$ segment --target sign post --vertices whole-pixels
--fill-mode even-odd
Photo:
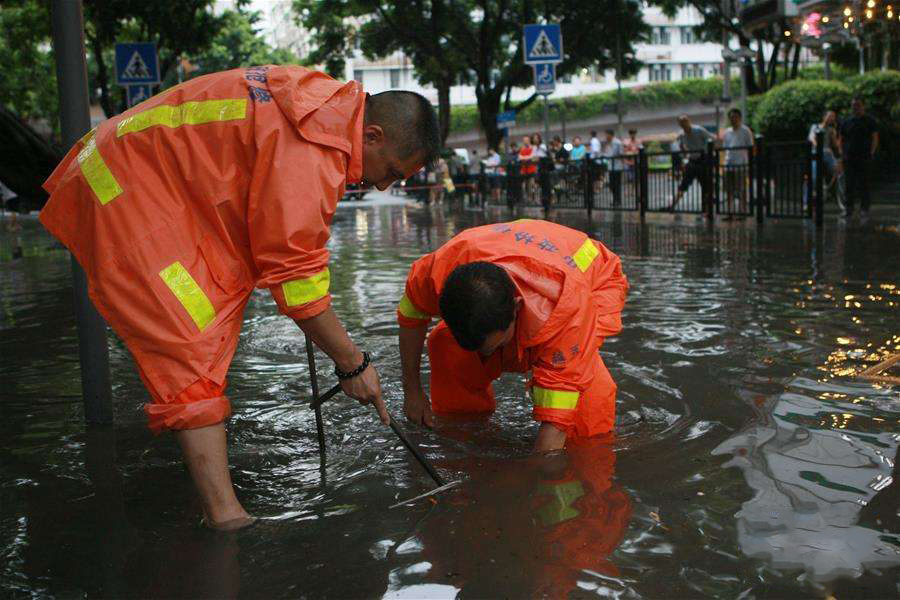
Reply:
[[[54,0],[51,6],[53,41],[59,97],[60,120],[62,141],[66,147],[72,147],[90,128],[87,74],[85,55],[82,1],[78,0]],[[71,261],[73,280],[74,302],[78,340],[82,395],[84,406],[85,420],[91,424],[111,424],[113,419],[106,324],[94,307],[88,295],[86,274],[73,255]]]
[[[137,43],[119,43],[115,45],[116,84],[127,87],[127,106],[130,108],[152,96],[152,86],[160,83],[158,59],[155,43],[141,42]]]
[[[563,45],[560,24],[530,24],[523,27],[523,37],[524,59],[526,64],[533,65],[534,70],[535,92],[543,96],[544,104],[544,131],[545,145],[549,139],[549,113],[548,96],[555,91],[556,83],[556,76],[555,65],[563,60]]]

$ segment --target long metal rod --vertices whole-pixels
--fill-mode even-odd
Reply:
[[[85,56],[82,0],[53,0],[51,11],[53,41],[59,97],[59,111],[62,142],[66,148],[73,146],[91,127],[88,99],[87,70]],[[78,339],[82,394],[86,422],[93,424],[110,424],[113,420],[106,324],[89,300],[86,274],[72,255],[71,266],[73,280],[74,302]]]
[[[320,407],[318,382],[315,361],[314,347],[310,338],[305,336],[307,354],[310,373],[311,384],[313,396],[313,400],[311,405],[315,405],[314,408],[317,432],[318,443],[321,457],[324,457],[326,450],[323,424]]]
[[[395,434],[407,449],[437,484],[438,486],[442,486],[446,484],[434,468],[429,462],[420,452],[406,437],[402,430],[396,424],[396,419],[391,415],[389,415],[391,420],[390,427]],[[338,383],[321,397],[314,397],[314,401],[310,403],[310,407],[319,412],[322,404],[336,395],[342,389]]]

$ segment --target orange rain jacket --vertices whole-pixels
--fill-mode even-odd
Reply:
[[[145,406],[151,430],[195,428],[219,422],[230,414],[229,402],[223,394],[226,373],[235,350],[245,304],[254,287],[269,288],[283,314],[298,320],[313,317],[330,306],[327,240],[332,216],[346,183],[360,180],[362,172],[361,142],[365,95],[357,82],[339,83],[324,74],[298,67],[265,66],[227,71],[196,78],[162,93],[103,123],[83,137],[71,150],[44,185],[51,196],[40,218],[45,227],[68,247],[88,274],[90,299],[133,354],[154,402]]]
[[[502,361],[509,371],[532,370],[531,387],[535,420],[555,422],[573,436],[589,436],[610,431],[614,424],[615,386],[597,352],[604,339],[621,331],[621,315],[628,287],[619,258],[600,243],[575,230],[546,221],[524,219],[516,221],[471,228],[457,235],[438,250],[416,261],[411,268],[397,314],[402,327],[421,327],[439,312],[438,299],[445,280],[457,266],[474,261],[485,261],[504,267],[524,302],[517,318],[514,339],[516,356]],[[450,398],[467,398],[466,380],[478,379],[478,373],[462,373],[459,384],[450,383],[444,375],[432,373],[432,399],[438,411],[449,403],[435,400],[440,393]],[[447,356],[460,354],[473,355],[453,344],[454,348],[442,342],[440,350],[434,347],[434,340],[448,339],[441,325],[433,330],[428,351],[443,364],[467,364],[464,359],[446,361]],[[435,389],[435,381],[442,387],[453,386],[453,390]],[[516,362],[523,368],[508,368]],[[492,361],[481,361],[487,368]]]

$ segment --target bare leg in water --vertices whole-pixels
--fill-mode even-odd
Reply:
[[[243,508],[236,497],[228,468],[226,437],[224,422],[201,428],[177,431],[175,435],[182,449],[184,459],[200,496],[207,525],[214,529],[229,530],[239,529],[252,523],[253,519]]]

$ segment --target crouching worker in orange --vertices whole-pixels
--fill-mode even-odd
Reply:
[[[573,229],[545,221],[525,219],[513,222],[477,227],[462,232],[439,249],[413,263],[398,310],[399,333],[406,415],[411,421],[432,426],[434,413],[490,413],[496,409],[492,382],[504,372],[531,372],[530,387],[534,419],[541,423],[535,444],[536,453],[563,448],[567,438],[584,438],[611,431],[614,425],[616,387],[598,352],[606,336],[618,334],[628,286],[618,257],[598,242]],[[430,399],[423,389],[420,378],[421,355],[431,317],[438,315],[443,319],[428,335],[428,352],[431,366]]]
[[[328,241],[333,214],[348,182],[360,182],[383,189],[433,161],[440,142],[433,109],[423,97],[409,92],[388,92],[369,97],[356,82],[343,83],[305,68],[268,66],[233,70],[192,79],[100,124],[74,146],[44,185],[52,196],[40,216],[43,225],[66,245],[87,273],[90,297],[104,318],[130,349],[152,400],[145,408],[151,431],[175,431],[210,525],[227,528],[245,524],[251,520],[235,496],[228,469],[224,423],[231,411],[225,392],[226,374],[236,347],[243,311],[254,287],[269,289],[281,313],[291,318],[336,364],[344,393],[364,403],[374,403],[384,423],[388,422],[376,371],[352,341],[331,308]]]

